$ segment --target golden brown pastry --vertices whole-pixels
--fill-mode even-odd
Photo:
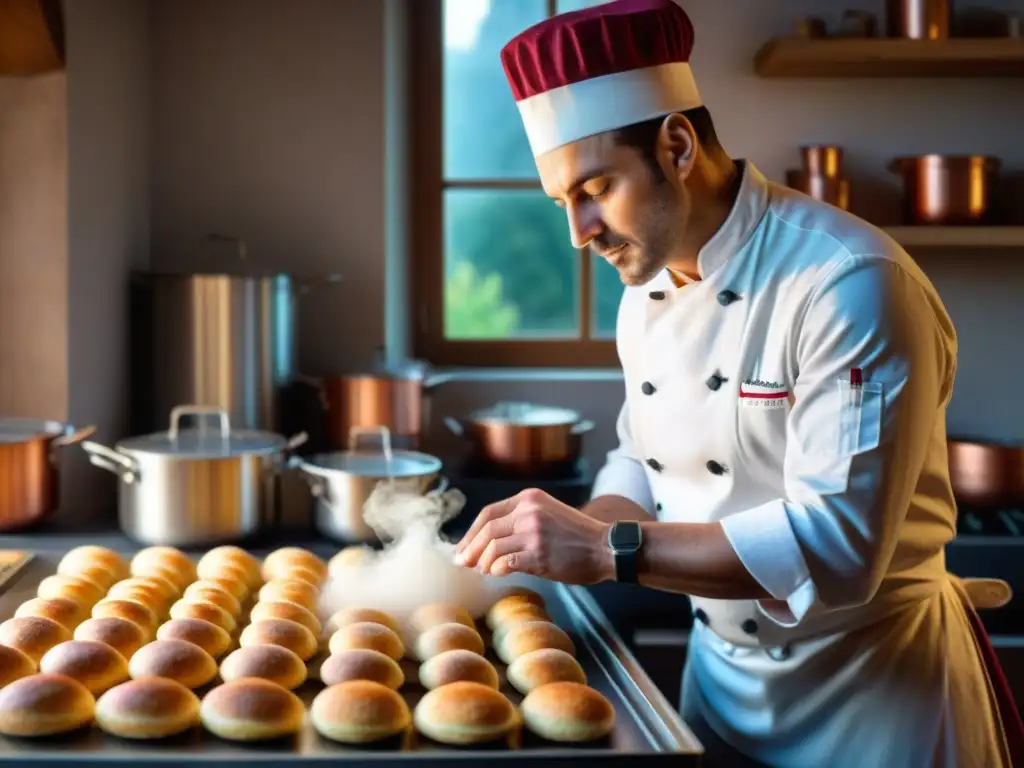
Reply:
[[[361,567],[371,562],[375,553],[372,548],[364,545],[352,545],[344,548],[332,557],[328,563],[328,572],[332,574],[346,570],[344,569]]]
[[[182,601],[198,603],[209,603],[222,609],[236,619],[240,618],[242,611],[241,602],[221,585],[214,582],[198,581],[190,585],[183,594]]]
[[[248,585],[248,574],[244,568],[231,562],[224,562],[211,572],[203,580],[223,588],[235,597],[240,603],[245,601],[250,596],[250,589]]]
[[[520,609],[525,606],[533,606],[542,610],[545,610],[545,601],[540,595],[530,590],[521,588],[503,597],[493,604],[487,612],[485,619],[488,627],[493,630],[502,623],[503,616]]]
[[[149,677],[158,677],[175,680],[189,689],[195,689],[207,684],[216,676],[218,670],[216,662],[212,656],[197,645],[183,640],[157,640],[146,645],[134,654],[129,663],[129,671],[132,679],[141,679]]]
[[[542,648],[519,656],[507,669],[507,676],[510,684],[523,694],[528,694],[537,687],[555,682],[572,682],[585,685],[587,680],[584,670],[575,657],[562,650],[551,648]]]
[[[93,719],[95,702],[93,696],[84,685],[74,679],[61,675],[37,674],[16,680],[0,690],[0,733],[7,736],[30,737],[49,736],[74,731],[89,724]]]
[[[502,738],[519,726],[520,722],[516,709],[508,699],[495,689],[479,683],[462,681],[451,683],[428,691],[416,706],[414,713],[414,724],[419,732],[437,742],[454,745],[465,745],[492,741]]]
[[[342,627],[329,638],[329,650],[331,654],[339,654],[345,651],[355,649],[368,649],[378,651],[397,661],[404,657],[405,650],[401,639],[398,634],[383,625],[371,622],[359,622]]]
[[[302,726],[305,710],[303,703],[294,693],[273,682],[256,678],[246,678],[224,683],[207,693],[200,704],[200,720],[206,729],[220,738],[235,741],[256,741],[274,739],[297,733]]]
[[[196,567],[187,554],[173,547],[159,546],[152,546],[140,550],[132,559],[130,569],[133,576],[140,577],[155,576],[166,579],[177,587],[179,594],[190,583],[196,580]]]
[[[253,622],[242,631],[239,641],[241,647],[271,644],[287,648],[300,657],[303,661],[307,661],[319,651],[319,644],[315,635],[303,625],[296,622],[283,619],[264,619]]]
[[[37,670],[37,664],[23,651],[0,644],[0,688],[15,680],[34,674]]]
[[[239,648],[227,656],[221,664],[220,669],[221,678],[226,682],[244,678],[259,678],[272,681],[290,690],[297,688],[307,680],[307,667],[303,660],[291,650],[278,645],[267,644]]]
[[[416,638],[415,645],[415,655],[421,661],[425,661],[443,652],[458,649],[467,650],[478,654],[482,656],[485,651],[484,641],[477,631],[462,624],[452,622],[444,624],[438,624],[425,631]]]
[[[134,580],[130,579],[123,582],[119,582],[113,586],[107,595],[107,599],[126,600],[140,603],[144,605],[159,619],[166,615],[168,605],[159,592],[152,584],[129,584]]]
[[[136,624],[126,619],[114,617],[88,619],[77,627],[74,633],[74,640],[100,642],[109,646],[119,653],[126,661],[140,648],[147,642],[147,636],[144,630]]]
[[[262,575],[265,582],[291,578],[290,571],[297,567],[301,567],[311,570],[316,574],[318,579],[317,586],[325,580],[327,575],[327,566],[319,557],[308,551],[297,547],[282,547],[271,553],[263,560]]]
[[[175,584],[158,576],[148,576],[146,577],[132,577],[120,581],[114,584],[107,593],[106,597],[118,597],[117,593],[122,590],[127,591],[135,587],[140,587],[144,590],[153,594],[159,601],[164,610],[176,600],[179,594],[179,590]]]
[[[72,638],[71,633],[62,625],[51,619],[35,616],[10,618],[0,624],[0,644],[23,652],[37,665],[45,653],[53,647]]]
[[[496,642],[494,648],[499,658],[507,664],[513,663],[517,658],[530,652],[544,648],[556,648],[575,656],[575,647],[568,635],[555,624],[544,621],[535,621],[515,625]]]
[[[367,649],[351,649],[329,656],[322,664],[320,670],[320,679],[324,684],[329,686],[353,680],[370,680],[397,691],[405,682],[405,675],[400,665],[391,657],[378,651]]]
[[[14,616],[19,617],[37,616],[51,619],[62,625],[70,632],[88,617],[88,611],[76,602],[66,598],[41,598],[37,597],[28,600],[20,605],[15,611]]]
[[[106,644],[94,641],[71,640],[54,646],[42,658],[39,665],[39,672],[46,674],[63,675],[74,679],[83,684],[94,697],[128,679],[128,665],[125,659],[118,651]]]
[[[409,729],[411,722],[411,714],[405,699],[389,687],[367,680],[353,680],[325,688],[314,699],[310,708],[310,719],[316,731],[323,737],[340,743],[359,744],[374,742],[400,734]]]
[[[500,683],[499,675],[492,663],[480,654],[465,649],[456,649],[443,652],[434,656],[420,665],[418,673],[420,684],[428,690],[459,681],[475,682],[498,690]]]
[[[318,589],[322,586],[324,580],[317,571],[303,566],[296,566],[289,569],[288,574],[288,579],[294,581],[303,581]]]
[[[231,647],[232,638],[224,629],[212,623],[198,619],[172,619],[161,626],[157,631],[156,640],[182,640],[196,645],[205,651],[215,659],[222,657]]]
[[[261,602],[254,605],[250,615],[250,621],[256,621],[267,619],[284,619],[297,622],[308,628],[318,638],[323,630],[319,619],[312,613],[298,604],[286,602]]]
[[[192,691],[174,680],[153,677],[125,682],[106,692],[96,701],[95,716],[96,724],[105,732],[125,739],[152,740],[165,738],[183,733],[199,724],[200,701]]]
[[[545,610],[528,604],[524,604],[516,609],[506,613],[502,617],[502,621],[492,631],[492,644],[497,645],[505,634],[515,625],[533,621],[552,621],[550,617]]]
[[[370,622],[380,624],[398,634],[399,627],[395,619],[385,612],[370,608],[358,607],[350,607],[339,610],[331,616],[327,623],[327,631],[332,633],[347,625],[362,622]]]
[[[445,603],[423,605],[410,616],[410,624],[413,630],[414,634],[418,635],[434,626],[452,622],[462,624],[472,629],[476,629],[475,623],[466,609],[458,605]]]
[[[91,613],[93,618],[103,618],[110,617],[121,618],[131,621],[140,627],[148,638],[152,637],[158,625],[158,619],[151,609],[142,603],[136,601],[113,598],[105,598],[94,606]]]
[[[104,589],[108,589],[114,582],[129,577],[129,568],[125,559],[111,549],[92,545],[85,545],[73,549],[64,555],[57,567],[57,574],[75,577],[80,577],[84,574],[89,574],[89,581],[93,581]]]
[[[237,627],[237,623],[230,613],[215,604],[199,602],[191,598],[177,601],[170,609],[169,614],[172,619],[198,619],[210,622],[220,627],[229,633],[233,633]]]
[[[614,728],[615,712],[610,702],[599,692],[580,683],[562,681],[540,686],[526,696],[521,705],[521,712],[524,723],[529,730],[547,740],[561,742],[587,742],[605,737]]]
[[[245,574],[245,583],[250,592],[258,590],[262,582],[260,561],[250,553],[243,549],[236,546],[219,546],[207,552],[199,561],[197,568],[198,579],[204,579],[217,575],[222,565],[227,564],[235,566]]]
[[[258,598],[260,602],[291,602],[299,605],[314,613],[318,613],[319,593],[317,589],[306,582],[291,580],[277,580],[268,582],[261,588]]]
[[[89,609],[104,596],[102,588],[91,582],[77,577],[55,574],[46,577],[40,582],[37,591],[37,596],[43,598],[63,598],[73,600],[85,609]]]

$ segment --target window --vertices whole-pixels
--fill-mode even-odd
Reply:
[[[517,33],[551,15],[596,4],[599,0],[412,0],[409,29],[413,31],[410,126],[412,145],[413,286],[415,354],[437,365],[576,367],[618,366],[613,336],[622,286],[615,270],[597,256],[572,248],[565,213],[543,193],[523,127],[500,62],[499,49]]]

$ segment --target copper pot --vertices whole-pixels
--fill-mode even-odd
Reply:
[[[998,158],[977,155],[967,156],[930,155],[896,158],[889,164],[889,171],[902,175],[904,186],[904,218],[906,223],[924,225],[964,225],[985,223],[990,219],[992,212],[992,197],[995,178],[1001,166]]]
[[[59,505],[59,467],[58,452],[60,448],[81,441],[95,432],[95,427],[89,427],[76,431],[70,426],[56,422],[25,419],[0,419],[0,530],[11,531],[38,523],[53,513]]]
[[[849,210],[850,200],[850,185],[847,179],[831,177],[802,170],[789,170],[786,177],[788,186],[821,201],[845,210]]]
[[[505,402],[473,413],[463,419],[446,418],[445,423],[454,434],[464,437],[470,444],[471,460],[480,468],[492,468],[496,474],[526,477],[541,477],[568,471],[580,457],[582,450],[582,436],[593,429],[594,422],[583,419],[573,410],[526,403]]]
[[[801,154],[803,161],[803,169],[810,175],[834,179],[842,179],[843,161],[843,151],[841,147],[824,145],[801,146]]]
[[[947,445],[950,479],[957,502],[980,508],[993,508],[1024,505],[1024,447],[988,442],[969,440],[950,440]]]
[[[928,40],[941,40],[949,37],[952,9],[952,0],[887,0],[887,32],[889,37]]]

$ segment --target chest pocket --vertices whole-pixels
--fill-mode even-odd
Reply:
[[[792,393],[786,385],[772,381],[748,381],[742,383],[737,394],[737,417],[738,441],[750,473],[765,479],[781,477],[785,457],[787,424],[792,405]]]

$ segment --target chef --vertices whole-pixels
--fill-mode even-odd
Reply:
[[[713,756],[728,755],[723,764],[844,768],[1009,767],[1021,738],[1021,723],[961,582],[946,572],[943,546],[955,536],[955,509],[947,468],[945,418],[956,371],[956,333],[935,289],[915,262],[884,232],[847,213],[768,181],[750,161],[731,159],[719,143],[688,62],[695,36],[687,14],[671,0],[621,0],[545,20],[515,37],[501,54],[546,193],[565,210],[574,247],[588,246],[614,265],[626,286],[617,321],[617,343],[627,392],[617,423],[619,443],[596,478],[591,503],[578,511],[532,488],[485,509],[458,546],[458,562],[498,576],[521,571],[564,582],[588,584],[615,579],[690,595],[694,620],[683,684],[683,715]]]

